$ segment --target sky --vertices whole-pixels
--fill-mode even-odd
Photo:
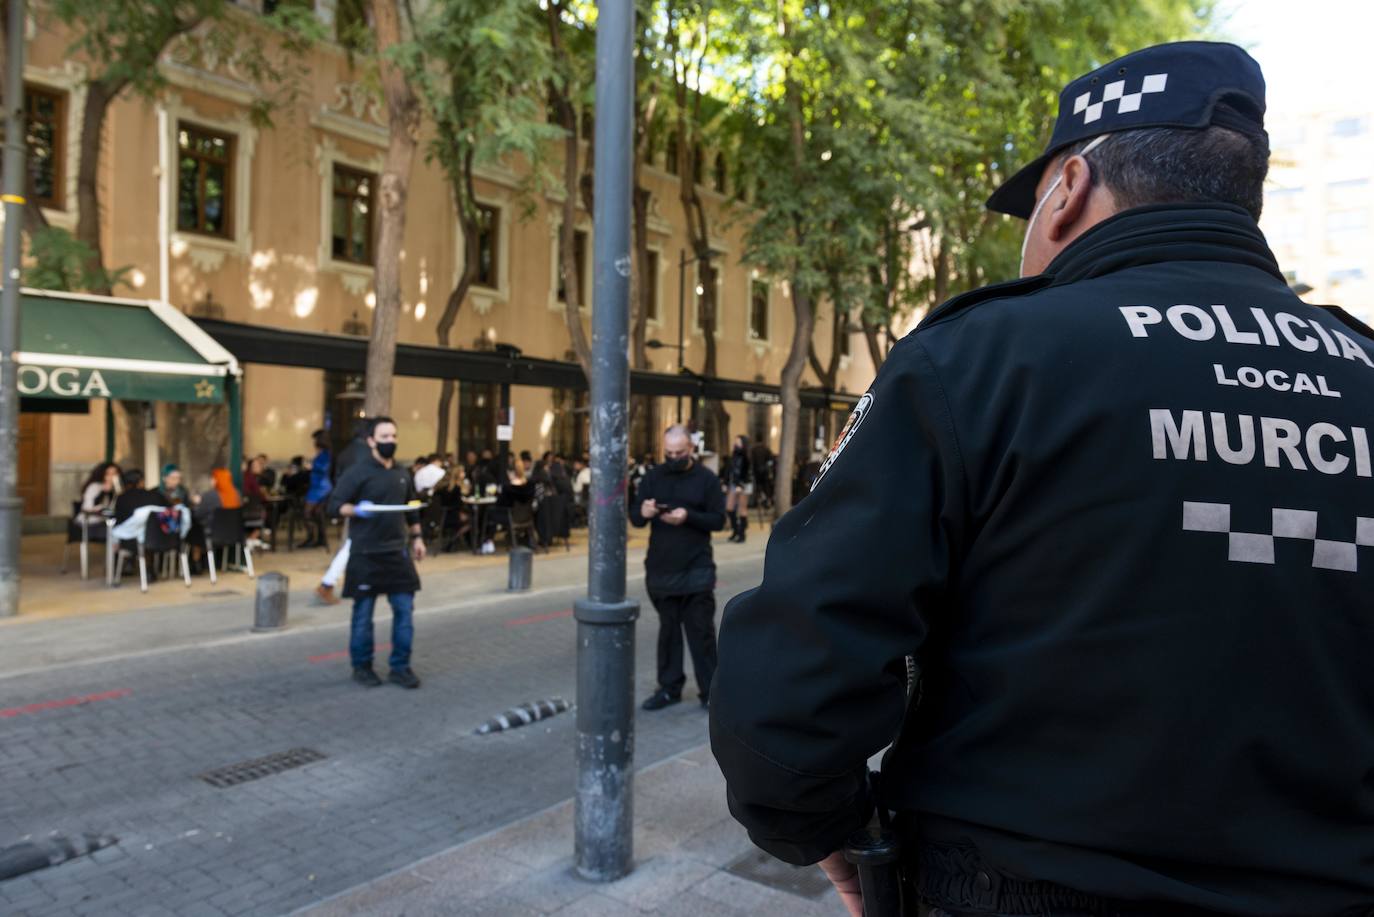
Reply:
[[[1374,77],[1370,65],[1370,39],[1374,29],[1374,2],[1360,0],[1218,0],[1218,20],[1224,35],[1249,51],[1259,62],[1266,78],[1269,113],[1277,118],[1313,105],[1329,109],[1374,110]]]

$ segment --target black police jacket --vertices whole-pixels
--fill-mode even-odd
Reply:
[[[916,813],[926,840],[971,845],[996,871],[1115,899],[1183,903],[1233,914],[1326,914],[1374,903],[1374,333],[1339,310],[1308,306],[1290,292],[1253,219],[1231,206],[1175,205],[1130,209],[1096,226],[1067,247],[1042,276],[976,291],[939,307],[891,352],[807,499],[779,522],[769,542],[763,585],[732,600],[723,615],[711,709],[711,744],[727,779],[730,808],[760,847],[792,863],[810,863],[838,848],[872,813],[865,789],[866,760],[891,742],[878,790],[886,807]],[[923,672],[920,704],[906,705],[904,656],[912,654]]]

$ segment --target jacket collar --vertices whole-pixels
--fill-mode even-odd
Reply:
[[[1256,222],[1244,209],[1230,204],[1186,203],[1143,206],[1123,211],[1099,223],[1071,243],[1049,265],[1045,272],[1055,286],[1101,276],[1130,267],[1166,262],[1198,261],[1246,264],[1263,270],[1282,282],[1284,278]]]
[[[1097,224],[1076,239],[1053,260],[1044,273],[979,288],[961,294],[931,310],[918,327],[927,327],[979,303],[1006,297],[1024,296],[1051,287],[1102,276],[1127,268],[1156,263],[1194,261],[1234,263],[1257,267],[1284,283],[1281,271],[1255,221],[1246,211],[1232,204],[1156,204],[1122,211]]]

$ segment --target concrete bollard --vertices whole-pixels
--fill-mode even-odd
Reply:
[[[527,591],[531,588],[532,580],[532,567],[534,552],[528,547],[521,546],[511,549],[509,560],[508,592]]]
[[[287,618],[289,579],[284,574],[273,572],[261,575],[257,580],[255,602],[253,632],[261,632],[280,630],[285,627]]]

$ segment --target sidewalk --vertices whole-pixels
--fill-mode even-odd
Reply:
[[[80,579],[78,545],[70,546],[67,573],[60,572],[65,535],[58,534],[25,535],[21,541],[21,592],[19,616],[0,620],[0,627],[13,622],[119,613],[185,604],[192,602],[254,595],[254,582],[239,571],[222,571],[214,585],[207,575],[194,576],[189,588],[179,579],[151,583],[148,593],[141,593],[136,572],[115,589],[104,583],[105,544],[93,544],[90,549],[90,579]],[[310,549],[288,551],[284,547],[279,551],[254,553],[255,573],[279,572],[289,576],[293,589],[293,606],[311,593],[329,564],[333,551]],[[496,554],[483,556],[460,550],[431,555],[421,568],[422,576],[465,570],[505,570],[509,558],[502,540]],[[588,541],[587,528],[573,531],[569,551],[560,543],[539,558],[579,554],[585,558]],[[633,547],[647,543],[647,530],[630,528],[629,545]],[[336,549],[341,543],[334,539],[330,547]]]
[[[136,581],[114,590],[92,581],[82,582],[75,571],[58,576],[54,559],[50,571],[23,569],[21,614],[0,621],[0,679],[68,664],[108,660],[189,647],[203,648],[270,639],[275,635],[251,633],[255,583],[242,572],[225,573],[214,586],[204,577],[195,577],[190,590],[180,581],[153,583],[147,595],[140,592]],[[532,599],[568,606],[585,589],[587,564],[586,529],[576,532],[569,552],[560,546],[535,556],[532,589],[522,593],[507,593],[508,556],[504,549],[486,557],[463,552],[428,557],[419,568],[422,586],[415,613],[421,617],[509,603],[513,605]],[[286,634],[322,628],[346,628],[351,604],[320,605],[313,591],[328,559],[321,550],[264,555],[256,567],[259,574],[278,570],[291,578]],[[755,562],[765,550],[768,530],[756,528],[747,545],[729,545],[726,531],[713,538],[718,566]],[[627,570],[631,584],[642,580],[647,532],[631,528],[627,548]],[[390,614],[379,612],[379,622]]]
[[[573,868],[573,804],[571,800],[296,912],[301,917],[422,917],[459,914],[469,917],[529,917],[555,914],[561,917],[624,917],[647,914],[669,917],[740,917],[746,915],[793,917],[839,917],[844,909],[817,867],[795,868],[768,857],[751,844],[742,828],[730,817],[725,803],[724,782],[708,747],[704,745],[635,773],[634,824],[635,870],[617,882],[601,884],[582,881]]]

